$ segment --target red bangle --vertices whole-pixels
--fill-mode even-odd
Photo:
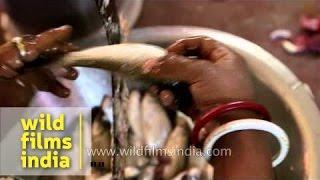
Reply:
[[[192,144],[198,147],[200,146],[199,133],[202,128],[208,123],[212,120],[213,120],[221,116],[226,113],[234,110],[238,110],[240,109],[253,111],[258,114],[262,115],[265,120],[271,120],[268,110],[263,106],[259,104],[253,102],[245,101],[236,101],[238,102],[233,102],[225,104],[222,104],[212,109],[195,121],[195,125],[192,134],[191,138]]]

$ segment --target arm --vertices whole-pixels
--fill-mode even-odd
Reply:
[[[189,86],[189,90],[192,96],[192,102],[190,107],[184,110],[189,115],[195,119],[213,107],[220,103],[242,100],[252,100],[254,96],[254,89],[245,63],[239,56],[221,44],[207,37],[194,37],[180,40],[167,48],[169,55],[160,60],[149,60],[145,65],[145,71],[161,79],[165,79],[176,80],[186,82]],[[220,140],[217,147],[222,148],[229,148],[233,151],[231,156],[221,157],[214,158],[211,164],[215,166],[215,179],[255,179],[259,178],[268,179],[272,179],[273,175],[272,170],[271,155],[266,137],[262,133],[254,131],[245,131],[241,132],[237,132],[227,135]],[[258,116],[250,112],[242,111],[230,113],[219,120],[212,122],[204,128],[208,133],[213,128],[220,125],[218,122],[225,122],[238,119],[247,118],[253,118]],[[162,97],[160,92],[160,98],[167,107],[175,107],[174,105],[165,101],[172,98]],[[197,58],[188,59],[190,55]]]
[[[224,179],[233,179],[241,177],[245,178],[260,179],[273,179],[273,172],[271,164],[272,160],[271,157],[271,153],[267,138],[265,134],[261,132],[257,131],[238,131],[240,132],[235,132],[222,137],[215,148],[221,149],[226,148],[230,148],[232,155],[230,156],[222,156],[214,158],[210,163],[215,167],[215,180]],[[225,122],[239,119],[248,118],[262,118],[251,112],[243,111],[239,111],[228,115],[220,120]]]

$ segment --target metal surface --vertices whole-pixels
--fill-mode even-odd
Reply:
[[[270,40],[269,34],[276,29],[289,29],[294,34],[299,34],[299,20],[302,15],[316,15],[319,13],[320,1],[316,0],[286,0],[280,1],[276,0],[266,1],[257,0],[241,1],[234,1],[194,0],[145,0],[141,17],[135,26],[140,27],[146,27],[166,25],[180,25],[204,27],[216,29],[236,35],[251,41],[262,47],[276,57],[288,67],[301,80],[309,85],[315,96],[316,103],[320,108],[320,78],[319,73],[320,65],[319,56],[305,54],[295,55],[289,54],[282,49],[280,44]]]
[[[320,113],[315,103],[312,94],[304,85],[292,72],[277,59],[269,53],[257,45],[239,37],[223,32],[211,29],[195,27],[179,26],[160,26],[158,27],[153,27],[137,29],[132,32],[129,41],[163,45],[169,44],[178,39],[192,36],[203,35],[211,37],[225,44],[244,57],[255,78],[257,93],[257,100],[268,107],[271,112],[274,122],[281,126],[288,134],[291,144],[289,154],[285,161],[281,165],[276,168],[276,175],[278,179],[320,179],[320,145],[320,132],[318,128]],[[277,143],[272,146],[278,148]]]
[[[86,68],[78,68],[80,75],[76,81],[71,81],[63,80],[66,85],[72,90],[72,94],[67,98],[63,99],[55,96],[49,93],[43,92],[38,92],[34,99],[30,104],[30,106],[40,106],[63,107],[90,107],[94,106],[99,105],[104,95],[109,95],[110,97],[112,93],[111,84],[111,77],[109,72],[103,70]],[[143,1],[143,0],[123,0],[119,2],[118,7],[119,15],[122,21],[125,21],[129,26],[126,28],[131,28],[137,19],[140,13]],[[89,46],[106,45],[105,35],[105,31],[102,27],[101,29],[84,38],[76,40],[75,43],[82,48],[91,47]]]
[[[144,0],[118,0],[117,3],[118,3],[118,7],[120,22],[123,26],[127,26],[126,27],[122,27],[124,30],[124,28],[131,29],[134,25],[135,23],[138,19],[142,10],[142,8]]]
[[[214,38],[222,42],[237,52],[245,58],[256,78],[256,86],[258,94],[258,100],[269,108],[271,112],[275,122],[285,129],[289,136],[291,143],[289,155],[283,164],[276,168],[276,174],[279,179],[320,179],[320,155],[319,157],[320,147],[317,145],[320,144],[320,131],[318,131],[318,122],[320,118],[320,114],[309,91],[305,88],[304,84],[297,79],[295,75],[278,60],[270,54],[258,46],[250,42],[239,37],[216,30],[194,27],[153,27],[134,30],[129,39],[130,41],[141,42],[163,45],[169,44],[177,39],[197,35],[206,35]],[[60,99],[46,93],[41,93],[34,99],[33,106],[91,106],[98,105],[103,95],[111,93],[110,84],[111,83],[109,74],[100,70],[82,70],[78,80],[69,84],[73,90],[72,97],[65,99]],[[80,41],[83,47],[102,44],[103,31],[100,31],[89,37]],[[127,16],[130,17],[138,17],[136,16]],[[277,144],[273,145],[277,148]],[[125,12],[131,12],[127,10]],[[99,73],[94,72],[99,71]]]
[[[106,35],[106,39],[109,45],[110,44],[119,44],[121,40],[121,35],[120,24],[117,9],[116,5],[115,0],[94,0],[96,3],[98,10],[98,12],[100,16],[103,23],[103,26],[105,30]]]

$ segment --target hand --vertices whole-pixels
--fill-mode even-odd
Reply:
[[[63,26],[58,28],[49,30],[40,34],[35,36],[31,35],[23,36],[20,44],[25,47],[19,49],[17,43],[9,42],[1,46],[0,47],[0,79],[1,89],[0,87],[1,104],[8,105],[24,104],[31,98],[36,90],[45,91],[50,92],[60,97],[66,97],[70,94],[70,90],[57,80],[57,78],[61,77],[72,80],[76,79],[78,74],[76,70],[72,68],[64,69],[65,68],[53,69],[49,69],[45,67],[45,64],[53,60],[55,56],[72,51],[76,49],[72,44],[66,42],[70,37],[73,29],[69,26]],[[14,94],[19,96],[12,96],[9,94]],[[18,103],[13,103],[16,101],[22,101]]]
[[[169,54],[160,60],[150,60],[145,63],[143,67],[144,71],[154,77],[164,79],[183,81],[187,83],[193,100],[192,105],[188,112],[189,115],[196,116],[204,112],[220,103],[241,100],[249,100],[253,98],[254,92],[249,74],[245,64],[242,58],[217,41],[207,37],[193,37],[191,38],[183,39],[176,42],[167,48]],[[159,92],[160,98],[165,105],[170,106],[174,101],[173,95],[168,91]],[[191,56],[194,58],[189,58],[186,56]]]
[[[201,114],[220,103],[241,100],[252,100],[254,96],[254,91],[247,68],[241,57],[231,51],[223,45],[207,37],[194,37],[178,41],[167,48],[169,54],[160,60],[150,60],[145,63],[143,67],[144,71],[155,78],[183,81],[187,83],[192,97],[192,106],[185,112],[194,119]],[[219,156],[214,158],[210,162],[215,168],[214,179],[246,179],[254,177],[260,177],[264,179],[272,179],[273,173],[271,163],[271,151],[265,134],[257,131],[239,131],[227,135],[221,138],[215,147],[219,149],[230,149],[232,152],[232,156]],[[250,118],[259,118],[254,112],[238,110],[228,114],[220,118],[216,121],[212,121],[205,126],[200,133],[200,140],[203,140],[207,133],[222,123],[237,119]],[[153,87],[153,92],[160,96],[160,99],[165,106],[171,108],[175,106],[175,96],[170,90],[161,90]]]

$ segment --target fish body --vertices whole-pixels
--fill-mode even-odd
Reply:
[[[165,179],[169,179],[173,177],[181,171],[183,170],[187,162],[186,156],[187,155],[182,152],[188,147],[189,141],[189,137],[191,130],[189,125],[185,118],[188,116],[182,116],[178,114],[177,113],[176,121],[176,125],[175,127],[168,138],[168,139],[165,145],[165,152],[168,152],[170,156],[166,158],[169,158],[168,163],[164,165],[159,165],[162,166],[162,177]]]
[[[170,121],[165,111],[156,98],[151,95],[152,94],[146,93],[143,98],[142,103],[142,107],[143,133],[147,148],[156,149],[163,147],[172,129]]]

